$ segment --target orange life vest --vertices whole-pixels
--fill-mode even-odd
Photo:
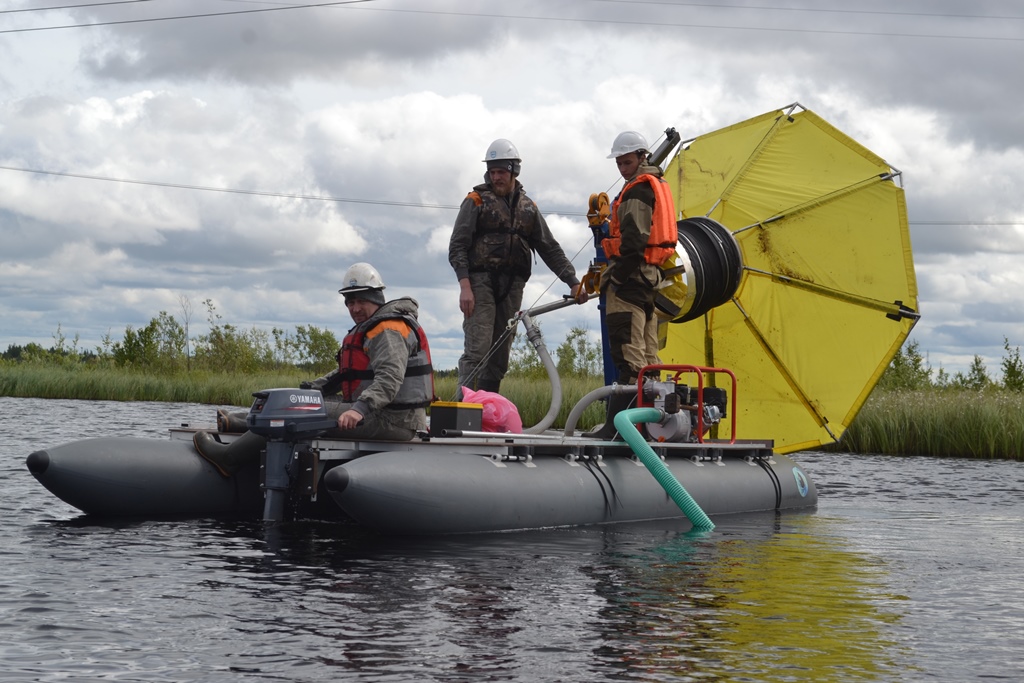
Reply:
[[[643,182],[649,183],[654,192],[655,199],[650,232],[644,254],[647,263],[661,265],[676,249],[678,233],[675,217],[674,201],[668,184],[662,179],[650,174],[641,174],[627,184],[612,203],[609,227],[609,237],[602,240],[602,246],[606,256],[612,258],[620,256],[621,234],[619,215],[620,198],[636,185]]]

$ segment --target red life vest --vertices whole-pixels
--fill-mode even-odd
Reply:
[[[602,246],[606,256],[612,258],[620,256],[621,232],[619,214],[620,199],[632,188],[642,182],[649,183],[654,192],[655,199],[650,232],[644,254],[647,263],[660,265],[675,252],[678,236],[678,231],[675,216],[674,201],[668,184],[662,179],[650,174],[640,174],[626,185],[612,204],[609,227],[609,237],[602,240]]]
[[[364,388],[363,381],[372,381],[374,374],[370,364],[370,359],[363,346],[368,332],[387,320],[398,320],[408,325],[417,337],[417,349],[408,359],[403,383],[394,399],[387,407],[393,409],[407,409],[425,407],[434,399],[433,375],[428,340],[422,328],[414,317],[398,314],[374,316],[354,327],[344,339],[337,356],[341,381],[341,392],[344,402],[355,402]]]

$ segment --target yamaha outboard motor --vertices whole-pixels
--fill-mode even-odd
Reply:
[[[295,453],[295,444],[300,440],[314,437],[319,433],[336,426],[336,422],[328,418],[321,392],[317,390],[280,388],[254,392],[255,400],[246,418],[248,430],[267,438],[266,459],[262,474],[265,493],[263,521],[280,521],[284,518],[289,489],[296,477],[297,459]]]

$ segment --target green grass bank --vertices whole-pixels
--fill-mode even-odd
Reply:
[[[896,455],[923,455],[941,457],[963,457],[989,459],[1024,459],[1024,393],[991,387],[980,391],[953,389],[927,389],[912,391],[875,391],[838,444],[828,449],[848,452]]]
[[[310,375],[300,370],[239,375],[198,372],[171,375],[149,374],[114,368],[60,367],[49,365],[13,364],[0,366],[0,396],[31,398],[130,401],[179,402],[248,407],[253,401],[252,392],[261,389],[298,386],[301,381],[310,379]],[[547,380],[508,377],[502,384],[502,393],[516,405],[525,425],[532,425],[540,421],[550,406],[551,388]],[[563,402],[554,426],[563,427],[572,407],[585,395],[602,384],[599,378],[567,378],[562,381]],[[437,377],[434,390],[441,400],[453,400],[456,387],[456,377]],[[588,429],[604,420],[603,404],[594,404],[584,413],[577,427]],[[211,423],[215,416],[211,410]]]

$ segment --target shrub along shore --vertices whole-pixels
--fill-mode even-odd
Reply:
[[[829,446],[827,450],[853,453],[1001,459],[1024,459],[1024,393],[993,387],[975,391],[950,388],[931,388],[915,390],[876,390],[838,444]],[[52,365],[14,364],[0,366],[0,396],[92,400],[179,402],[249,407],[254,389],[296,386],[311,375],[298,369],[240,375],[207,372],[167,375],[141,373],[119,368],[72,369]],[[524,425],[537,424],[546,413],[550,404],[551,388],[546,379],[508,377],[502,385],[502,393],[518,406]],[[585,395],[602,384],[600,377],[568,377],[562,382],[563,405],[554,427],[562,427],[573,405]],[[577,428],[588,429],[604,420],[603,404],[597,403],[586,410]],[[456,380],[453,376],[437,376],[435,388],[440,400],[453,400]]]

